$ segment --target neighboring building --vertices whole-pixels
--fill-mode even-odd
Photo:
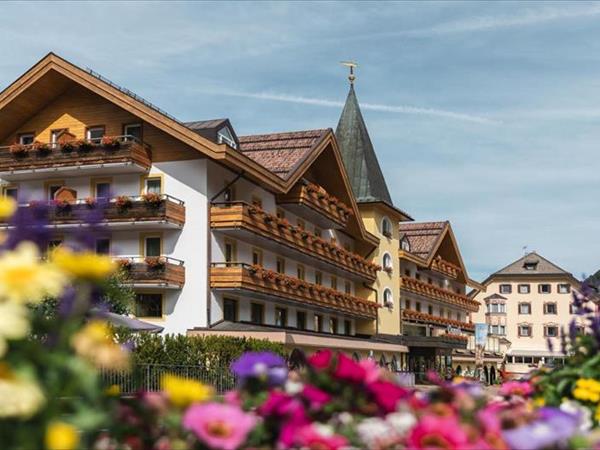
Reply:
[[[501,338],[505,347],[505,369],[509,374],[522,375],[543,364],[551,365],[562,359],[560,339],[561,334],[567,330],[574,317],[579,327],[584,328],[585,323],[575,315],[571,305],[573,291],[580,289],[580,282],[571,274],[535,252],[530,252],[502,269],[492,274],[482,283],[486,292],[480,292],[473,297],[482,304],[482,309],[473,317],[475,322],[489,324],[489,335]],[[553,351],[549,349],[548,342],[552,343]]]
[[[369,298],[382,306],[378,311],[377,337],[393,342],[403,342],[411,351],[398,362],[402,369],[424,373],[429,369],[445,370],[452,366],[452,350],[461,348],[466,349],[469,336],[474,331],[469,319],[469,313],[477,310],[479,304],[465,296],[465,285],[478,286],[469,279],[450,226],[448,222],[430,223],[414,223],[409,215],[395,206],[391,198],[357,100],[352,75],[350,89],[336,131],[336,135],[344,162],[365,228],[379,239],[379,246],[370,255],[371,261],[382,266]]]
[[[84,70],[50,53],[0,94],[0,174],[4,194],[18,197],[27,212],[32,209],[31,199],[51,202],[53,246],[76,239],[82,223],[81,217],[107,201],[103,232],[95,241],[96,251],[113,255],[127,268],[136,296],[135,315],[165,327],[165,333],[221,334],[266,337],[283,342],[291,349],[335,348],[361,356],[369,354],[392,360],[408,349],[400,343],[377,339],[378,304],[370,298],[371,286],[379,278],[378,268],[368,260],[380,242],[365,229],[331,129],[239,137],[228,119],[182,123],[135,95],[92,72]]]
[[[467,354],[458,352],[467,348],[469,340],[473,340],[474,326],[471,320],[471,314],[478,311],[480,303],[466,296],[467,285],[479,290],[479,285],[469,279],[457,242],[449,222],[444,222],[400,223],[399,277],[400,281],[400,299],[399,308],[403,319],[402,332],[405,336],[405,342],[409,349],[409,369],[414,372],[423,373],[430,369],[445,371],[458,367],[453,362],[453,356],[460,356],[464,358]]]

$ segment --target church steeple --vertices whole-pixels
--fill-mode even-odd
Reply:
[[[351,183],[354,194],[358,202],[375,202],[380,201],[392,206],[392,201],[365,123],[361,112],[354,88],[354,80],[353,65],[351,69],[350,89],[335,133],[339,144],[345,167]]]

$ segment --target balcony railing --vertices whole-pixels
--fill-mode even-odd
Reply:
[[[116,260],[122,271],[128,283],[141,287],[151,287],[182,288],[185,282],[185,271],[184,262],[174,258],[162,256],[158,257],[137,257],[118,257]]]
[[[11,174],[17,174],[21,172],[39,171],[46,173],[50,170],[62,170],[72,168],[96,167],[106,165],[113,167],[117,164],[124,164],[135,167],[139,170],[148,170],[151,165],[151,153],[149,147],[132,136],[116,136],[118,137],[89,140],[78,140],[61,143],[43,143],[37,142],[28,145],[14,144],[10,146],[0,147],[0,173],[2,178],[9,179]]]
[[[260,266],[253,266],[242,263],[212,263],[211,268],[211,289],[239,291],[246,296],[273,297],[298,304],[328,309],[361,318],[375,320],[377,316],[378,305],[373,302],[318,285],[306,282],[296,278],[265,269]]]
[[[379,266],[370,262],[358,255],[323,239],[308,231],[291,224],[285,219],[281,219],[264,211],[260,208],[243,202],[215,203],[211,209],[211,229],[216,230],[229,230],[247,232],[252,234],[253,240],[257,237],[262,238],[264,247],[269,247],[275,244],[285,247],[293,252],[294,256],[306,263],[321,267],[334,272],[343,271],[342,275],[372,282],[376,279]]]
[[[148,194],[140,196],[121,196],[109,199],[96,199],[92,198],[80,199],[70,202],[53,201],[45,202],[32,202],[20,205],[20,209],[42,204],[48,207],[48,223],[55,226],[65,226],[86,224],[90,215],[97,212],[101,215],[103,224],[118,224],[123,223],[127,225],[157,222],[179,228],[185,224],[185,207],[184,202],[174,197],[165,194],[161,195]],[[8,226],[9,223],[0,221],[0,226]]]
[[[329,194],[320,186],[308,182],[306,183],[299,183],[286,194],[277,195],[277,203],[285,205],[292,210],[302,216],[308,213],[312,215],[311,220],[316,223],[325,228],[345,228],[349,217],[353,213],[351,208],[335,197]]]
[[[475,301],[464,295],[440,288],[411,277],[401,276],[401,289],[450,305],[462,308],[472,312],[477,312],[479,308],[479,302]]]
[[[454,279],[457,278],[461,271],[460,267],[449,262],[445,260],[438,256],[438,257],[433,260],[431,264],[431,269],[435,271],[439,272]]]
[[[402,315],[403,319],[412,321],[419,322],[436,325],[446,326],[450,326],[459,329],[467,331],[474,331],[474,324],[437,316],[408,309],[402,309]]]

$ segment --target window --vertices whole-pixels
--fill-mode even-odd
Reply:
[[[551,285],[549,284],[539,284],[538,287],[538,292],[542,294],[547,294],[551,293]]]
[[[280,327],[284,327],[287,326],[287,309],[279,307],[275,307],[275,325]]]
[[[91,187],[90,191],[92,196],[96,198],[105,199],[109,199],[111,196],[111,179],[96,179],[92,178],[91,183]]]
[[[456,319],[457,321],[461,321],[461,317],[460,312],[456,312]]]
[[[217,139],[219,144],[225,143],[226,144],[235,149],[237,148],[237,144],[234,138],[233,139],[233,135],[228,127],[222,127],[217,133]]]
[[[390,254],[389,253],[385,253],[383,256],[383,266],[384,270],[391,272],[392,268],[392,259]]]
[[[415,278],[416,280],[420,280],[421,278],[421,277],[420,273],[416,272],[415,274]]]
[[[532,314],[531,313],[531,304],[529,303],[519,303],[518,308],[519,314],[526,315]]]
[[[233,241],[226,240],[225,243],[225,249],[224,254],[225,262],[227,263],[231,263],[235,262],[237,258],[236,251],[236,243]],[[227,266],[231,266],[231,264],[227,264]]]
[[[417,312],[421,312],[421,304],[420,302],[416,302],[415,305],[415,309]]]
[[[123,126],[123,134],[128,137],[132,137],[137,140],[140,141],[142,140],[142,125],[140,124],[128,124]]]
[[[163,314],[162,294],[150,293],[137,293],[135,300],[135,315],[139,317],[144,317],[161,318]]]
[[[315,314],[314,317],[314,331],[321,332],[323,331],[323,319],[321,315],[317,314]]]
[[[45,183],[45,189],[47,197],[47,200],[53,200],[57,191],[65,185],[65,183],[62,179],[61,181],[49,181]]]
[[[257,207],[262,208],[262,200],[261,198],[256,196],[252,196],[251,202],[252,204],[253,205]]]
[[[570,314],[577,314],[578,310],[578,308],[574,305],[576,304],[571,303],[569,306],[569,310]]]
[[[525,270],[532,271],[536,270],[538,263],[536,262],[525,262],[523,268],[524,266]]]
[[[351,325],[351,321],[346,319],[345,321],[344,319],[344,330],[343,330],[345,335],[351,335],[351,330],[352,326]]]
[[[330,317],[329,320],[329,333],[333,334],[337,334],[338,332],[338,319],[333,317]]]
[[[500,284],[499,289],[499,293],[502,294],[511,294],[512,292],[512,285],[510,284]]]
[[[281,274],[284,274],[285,272],[285,259],[280,257],[277,257],[276,260],[276,271]]]
[[[320,228],[316,227],[314,229],[314,233],[316,237],[322,237],[322,230]]]
[[[305,280],[305,268],[303,265],[299,264],[297,266],[297,278],[301,280]]]
[[[223,198],[225,202],[231,202],[235,200],[235,191],[234,186],[233,186],[228,183],[227,184],[227,185],[224,189],[223,194]]]
[[[390,238],[392,235],[391,223],[387,217],[383,217],[381,225],[382,234],[387,237]]]
[[[302,230],[304,230],[306,229],[306,225],[304,220],[298,218],[297,221],[297,227]]]
[[[562,294],[566,294],[570,293],[570,285],[568,284],[559,284],[558,287],[558,293]]]
[[[331,276],[330,283],[331,290],[332,289],[337,290],[338,284],[337,277],[335,276]]]
[[[252,264],[262,266],[263,264],[263,254],[262,250],[254,248],[252,250]]]
[[[544,335],[547,337],[558,337],[558,326],[552,325],[548,325],[544,327]]]
[[[506,312],[505,305],[506,304],[500,303],[492,303],[488,305],[488,312],[491,313],[504,313]]]
[[[393,306],[393,303],[392,292],[389,288],[385,288],[383,292],[383,302],[384,306],[391,307]]]
[[[301,330],[305,330],[306,328],[306,312],[302,311],[297,311],[296,314],[296,327]]]
[[[109,254],[110,252],[110,239],[106,238],[101,238],[96,240],[95,245],[95,249],[97,254]]]
[[[149,193],[162,194],[162,177],[158,176],[153,176],[145,178],[144,183],[144,192]]]
[[[411,309],[411,301],[408,299],[406,299],[405,302],[405,309]]]
[[[143,256],[156,257],[162,255],[162,241],[161,237],[157,236],[147,236],[143,238]]]
[[[532,333],[531,332],[531,326],[529,325],[519,325],[518,328],[518,335],[522,337],[530,337]]]
[[[56,144],[63,133],[67,133],[68,131],[68,129],[57,129],[51,131],[50,140],[50,141],[52,144]]]
[[[88,140],[92,140],[97,142],[104,136],[105,132],[105,128],[103,126],[99,126],[97,127],[91,127],[87,129],[86,137]]]
[[[530,292],[530,285],[528,284],[519,284],[518,287],[518,293],[521,294],[529,294]]]
[[[344,287],[344,292],[347,294],[351,294],[352,292],[352,286],[351,282],[347,281],[346,280]]]
[[[315,271],[315,284],[318,285],[322,285],[322,273],[318,271]]]
[[[250,319],[251,323],[256,324],[262,324],[264,320],[264,305],[259,303],[251,303]]]
[[[276,214],[277,218],[281,219],[285,218],[285,213],[281,208],[277,208],[276,210]]]
[[[429,315],[433,315],[433,307],[432,305],[428,305],[428,313]]]
[[[557,304],[555,303],[545,303],[544,306],[544,314],[549,314],[556,315],[557,313]]]
[[[401,248],[403,251],[410,252],[411,250],[410,242],[409,242],[407,238],[403,238],[401,242]]]
[[[491,334],[501,335],[505,335],[505,325],[490,325],[489,330]]]
[[[236,322],[238,321],[238,301],[234,299],[225,298],[223,301],[223,318],[225,321]]]
[[[18,199],[18,187],[16,186],[5,186],[3,189],[3,196],[12,198],[16,200]]]
[[[24,145],[28,145],[33,144],[35,138],[34,133],[24,133],[19,135],[18,139],[19,144]]]

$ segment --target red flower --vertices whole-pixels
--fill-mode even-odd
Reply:
[[[333,354],[331,350],[320,350],[315,353],[308,358],[308,362],[313,368],[318,369],[323,369],[327,368],[330,364]]]
[[[430,415],[420,419],[418,423],[410,432],[407,439],[408,447],[412,449],[440,449],[455,450],[464,449],[469,447],[468,438],[466,433],[461,427],[455,417],[442,417]]]
[[[310,424],[299,430],[296,436],[296,444],[301,448],[315,450],[335,450],[348,447],[348,441],[344,436],[333,434],[327,434],[321,433],[319,429],[314,424]]]
[[[410,396],[410,391],[407,390],[397,385],[387,381],[377,381],[368,385],[369,390],[373,396],[376,403],[385,413],[389,413],[395,411],[397,406],[398,401],[399,401]]]
[[[309,401],[311,409],[319,409],[326,404],[331,400],[331,395],[324,391],[314,386],[310,385],[305,385],[303,389],[302,394],[305,399]]]
[[[358,383],[363,381],[366,375],[366,370],[360,365],[352,359],[348,357],[341,352],[338,356],[338,362],[335,370],[333,376],[338,379],[345,380]]]

